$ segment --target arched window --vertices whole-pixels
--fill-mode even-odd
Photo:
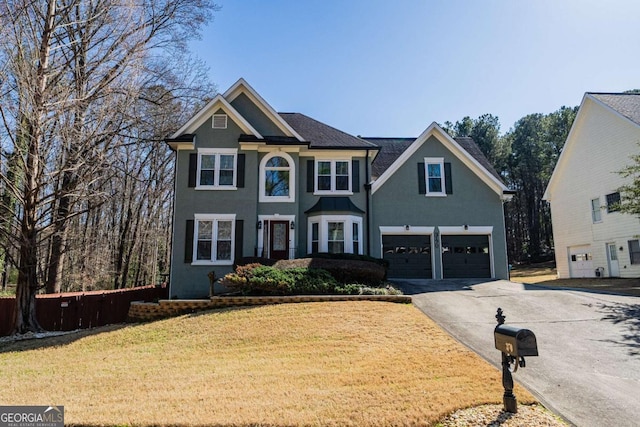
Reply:
[[[283,152],[267,154],[261,161],[260,170],[261,175],[260,182],[260,201],[265,202],[273,201],[274,202],[293,202],[295,197],[295,187],[294,189],[295,175],[294,170],[295,164],[291,156]]]

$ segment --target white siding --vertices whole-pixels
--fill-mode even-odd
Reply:
[[[628,156],[640,152],[640,127],[621,117],[587,97],[581,108],[552,181],[548,191],[551,208],[558,276],[562,278],[569,277],[568,247],[591,244],[594,268],[601,267],[605,270],[604,276],[609,276],[606,249],[606,242],[614,242],[624,250],[618,252],[621,277],[640,277],[640,265],[631,265],[628,249],[627,241],[640,235],[640,221],[634,216],[617,212],[607,213],[605,195],[616,191],[626,181],[616,172],[632,162]],[[591,199],[600,197],[602,209],[601,222],[593,223],[591,211]]]

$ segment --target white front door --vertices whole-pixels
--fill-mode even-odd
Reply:
[[[609,269],[609,277],[619,277],[620,274],[619,269],[619,265],[616,244],[614,243],[608,243],[607,246],[607,254]]]

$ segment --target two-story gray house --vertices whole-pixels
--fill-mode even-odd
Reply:
[[[208,273],[213,270],[218,278],[231,271],[236,259],[257,256],[278,259],[288,259],[318,252],[365,254],[386,259],[390,262],[389,277],[434,278],[508,278],[503,204],[511,194],[470,138],[452,139],[434,122],[417,138],[365,138],[352,136],[299,113],[277,113],[245,80],[241,79],[225,92],[218,95],[166,141],[176,153],[174,218],[170,288],[171,297],[192,298],[207,296],[209,291]]]

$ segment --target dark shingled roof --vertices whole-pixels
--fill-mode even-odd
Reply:
[[[359,138],[353,136],[299,113],[278,113],[293,129],[309,143],[309,148],[314,149],[377,149],[376,145]]]
[[[635,123],[640,125],[640,94],[612,93],[587,93],[608,106]]]
[[[341,197],[329,196],[327,197],[320,197],[316,204],[305,212],[307,214],[317,212],[345,212],[364,213],[364,211],[359,208],[353,203],[349,197]]]
[[[372,175],[375,180],[385,171],[389,168],[394,161],[414,142],[416,138],[383,138],[365,137],[366,140],[379,146],[380,150],[373,162],[372,167]],[[501,182],[503,182],[501,178],[498,174],[472,138],[468,137],[459,137],[453,139],[490,173]]]

